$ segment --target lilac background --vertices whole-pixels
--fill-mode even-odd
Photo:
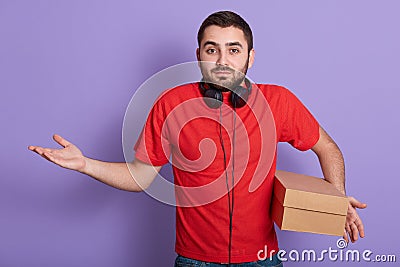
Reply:
[[[54,146],[50,135],[59,133],[77,144],[87,156],[110,161],[123,161],[121,135],[124,112],[135,90],[154,73],[174,64],[195,60],[196,34],[201,21],[214,10],[232,9],[247,19],[255,34],[256,63],[248,75],[255,81],[280,84],[288,87],[304,102],[341,147],[346,159],[348,193],[368,203],[368,210],[360,211],[366,227],[366,238],[350,247],[358,250],[370,249],[376,254],[396,254],[399,259],[398,207],[396,197],[400,183],[396,171],[399,161],[399,85],[398,81],[400,56],[399,17],[400,4],[397,0],[374,1],[359,0],[351,1],[262,1],[249,3],[228,1],[132,1],[78,0],[63,1],[0,0],[0,71],[1,105],[0,252],[0,266],[172,266],[174,258],[174,208],[155,201],[144,193],[130,193],[113,189],[77,173],[52,165],[26,150],[28,144]],[[281,249],[314,249],[318,251],[336,247],[336,237],[278,231]],[[321,176],[316,158],[312,152],[301,153],[282,143],[279,155],[279,168]],[[365,266],[365,263],[327,262],[321,263],[289,263],[285,266],[324,265],[344,265]]]

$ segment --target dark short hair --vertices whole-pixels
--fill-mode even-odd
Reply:
[[[199,47],[203,38],[204,32],[207,27],[214,25],[224,28],[233,26],[243,31],[246,40],[248,45],[248,52],[253,48],[253,37],[251,29],[247,22],[243,18],[237,14],[231,11],[220,11],[214,13],[210,15],[204,20],[199,29],[197,37]]]

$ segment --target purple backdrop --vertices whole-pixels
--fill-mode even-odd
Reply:
[[[59,1],[1,0],[0,5],[0,47],[1,129],[0,228],[0,266],[122,266],[172,266],[174,258],[174,208],[155,201],[144,193],[123,192],[104,185],[75,172],[64,170],[45,161],[27,150],[28,145],[55,146],[50,135],[58,133],[77,144],[88,156],[110,161],[123,161],[121,136],[124,113],[131,97],[140,84],[156,72],[174,64],[195,60],[196,34],[201,21],[214,10],[228,9],[238,12],[251,24],[255,37],[256,61],[248,75],[255,81],[280,84],[288,87],[304,102],[341,147],[346,159],[348,193],[369,204],[368,209],[360,212],[366,227],[366,238],[347,249],[370,250],[375,254],[395,254],[399,258],[398,210],[395,199],[400,183],[395,168],[399,161],[399,85],[398,80],[400,56],[399,17],[400,4],[397,0],[375,1],[358,0],[352,1],[260,1],[256,3],[232,3],[228,1],[142,1],[127,1],[81,0]],[[321,176],[316,157],[311,152],[301,153],[282,143],[279,147],[279,168],[314,175]],[[278,231],[280,243],[282,249],[313,249],[317,251],[336,247],[336,237]],[[344,265],[365,266],[365,263],[334,262],[327,260],[322,263],[289,263],[285,266],[323,265]],[[166,168],[162,171],[168,174],[170,170]]]

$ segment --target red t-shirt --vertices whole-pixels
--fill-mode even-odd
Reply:
[[[319,140],[319,125],[312,115],[298,99],[287,89],[274,85],[254,84],[246,106],[236,109],[236,114],[230,106],[229,98],[230,92],[224,92],[224,105],[219,109],[211,109],[205,103],[197,82],[176,87],[165,92],[158,98],[149,114],[141,135],[135,146],[136,158],[151,165],[160,166],[169,162],[170,156],[173,169],[177,203],[176,222],[176,251],[179,255],[203,261],[224,263],[228,262],[229,224],[229,201],[234,194],[231,259],[232,263],[248,262],[258,260],[257,253],[267,245],[268,253],[279,250],[270,212],[274,175],[276,166],[276,142],[288,142],[296,148],[303,151],[311,148]],[[228,196],[228,186],[232,189],[232,178],[235,184],[234,191]]]

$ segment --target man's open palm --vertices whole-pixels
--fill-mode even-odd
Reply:
[[[82,153],[77,147],[60,136],[55,134],[53,137],[54,140],[63,147],[59,149],[45,148],[37,146],[29,146],[28,149],[35,152],[43,157],[48,160],[62,167],[69,169],[80,171],[84,169],[86,165],[85,158]]]

